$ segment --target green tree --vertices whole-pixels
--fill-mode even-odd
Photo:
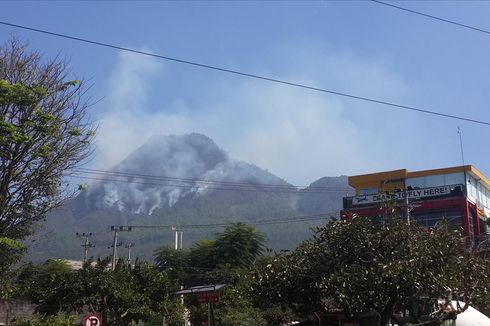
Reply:
[[[16,40],[12,40],[0,47],[0,236],[13,240],[22,240],[32,232],[32,226],[43,219],[48,211],[59,205],[72,192],[63,181],[64,173],[75,166],[90,154],[90,142],[94,135],[94,127],[86,118],[88,104],[84,99],[84,82],[70,80],[66,62],[57,59],[44,61],[39,53],[29,51],[24,44]],[[0,275],[4,276],[21,251],[0,242]]]
[[[188,262],[188,256],[186,251],[177,250],[169,246],[164,246],[157,249],[154,255],[156,263],[156,267],[161,271],[165,272],[168,276],[174,279],[182,277],[185,273]]]
[[[59,311],[71,309],[70,301],[71,289],[75,275],[68,265],[63,260],[49,260],[41,265],[27,264],[21,271],[17,281],[17,295],[28,298],[38,305],[37,312],[44,314],[53,314]]]
[[[87,307],[94,312],[99,312],[103,319],[103,324],[112,325],[127,325],[132,321],[142,320],[147,321],[155,316],[165,316],[169,320],[179,320],[180,307],[172,295],[177,289],[170,281],[165,273],[160,272],[146,262],[136,262],[134,269],[127,266],[123,260],[119,261],[114,271],[107,269],[108,260],[104,260],[93,266],[86,264],[82,270],[77,273],[72,289],[72,301],[74,306],[78,308]]]
[[[220,298],[220,302],[213,304],[214,308],[215,324],[219,326],[224,325],[257,326],[268,325],[266,320],[263,318],[262,311],[253,306],[251,302],[246,298],[238,287],[230,286],[221,291]],[[207,304],[199,304],[191,307],[191,320],[192,324],[200,325],[208,321],[208,309]]]
[[[254,227],[241,223],[233,223],[226,227],[226,228],[222,233],[218,234],[217,238],[214,244],[216,261],[217,264],[228,264],[233,267],[243,268],[250,267],[263,252],[265,239],[264,235],[256,231]]]
[[[199,285],[213,283],[235,283],[238,279],[241,272],[251,266],[262,254],[265,240],[264,236],[252,227],[242,223],[234,223],[227,226],[223,232],[217,234],[216,240],[202,239],[196,242],[188,251],[176,250],[166,246],[160,248],[155,251],[155,256],[156,266],[161,270],[167,272],[169,276],[174,277],[180,281],[180,283],[186,286]]]
[[[443,320],[454,317],[466,307],[450,312],[438,304],[438,300],[463,300],[469,305],[475,302],[485,293],[488,282],[488,264],[482,259],[471,252],[466,239],[459,231],[451,230],[442,224],[431,230],[426,230],[414,224],[408,225],[404,219],[391,218],[381,224],[367,218],[355,217],[347,221],[333,221],[315,231],[313,238],[305,242],[290,254],[280,255],[263,269],[255,273],[253,287],[257,294],[279,304],[286,304],[306,315],[323,311],[341,311],[346,315],[363,323],[363,313],[374,312],[379,316],[380,325],[385,326],[392,319],[402,324],[408,321],[414,324],[432,321],[435,325]],[[401,310],[411,310],[409,320],[404,320],[394,313]],[[431,317],[423,308],[424,304],[433,308]]]
[[[18,326],[43,326],[47,325],[54,326],[72,326],[76,325],[75,322],[76,316],[64,315],[57,315],[55,316],[37,316],[29,318],[21,318],[15,321],[13,325]]]
[[[189,249],[188,256],[189,264],[188,268],[212,269],[216,268],[217,262],[215,243],[215,240],[204,239],[200,239]]]
[[[224,292],[221,302],[216,305],[216,319],[217,325],[265,325],[266,321],[263,317],[261,311],[253,306],[251,301],[243,294],[238,284],[243,275],[262,254],[263,248],[264,236],[252,227],[241,223],[228,225],[223,232],[217,234],[216,240],[202,239],[198,241],[187,251],[177,250],[164,246],[156,250],[155,255],[156,266],[167,273],[179,283],[187,287],[199,285],[223,283],[231,285]],[[194,323],[201,323],[207,321],[207,310],[206,305],[196,305],[190,297],[189,301],[191,312],[191,317]]]
[[[134,268],[130,268],[123,260],[119,260],[115,270],[108,269],[108,259],[100,261],[95,265],[87,263],[80,271],[72,271],[63,261],[55,260],[49,260],[41,265],[28,264],[24,267],[17,280],[17,295],[29,299],[38,305],[38,312],[43,315],[52,316],[61,312],[68,313],[88,311],[100,313],[105,325],[127,325],[134,321],[147,321],[156,317],[164,317],[168,320],[170,325],[182,324],[182,308],[176,297],[172,295],[178,288],[172,284],[166,274],[158,270],[146,262],[136,261]]]

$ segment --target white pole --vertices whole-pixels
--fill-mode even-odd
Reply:
[[[117,234],[118,232],[116,228],[114,228],[114,232],[113,247],[112,267],[113,272],[114,271],[116,266],[117,254]]]
[[[175,250],[178,250],[178,232],[176,229],[175,234]]]

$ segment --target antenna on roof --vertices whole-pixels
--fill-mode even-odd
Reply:
[[[463,147],[462,136],[462,132],[459,126],[457,128],[458,131],[460,144],[461,156],[463,168],[463,170],[465,165],[464,154]]]
[[[472,218],[469,213],[468,206],[468,197],[467,199],[468,193],[468,183],[465,165],[463,146],[462,137],[462,132],[459,126],[457,127],[458,131],[460,143],[461,155],[462,163],[462,167],[464,179],[464,185],[463,189],[465,198],[464,197],[466,219],[467,219],[468,224],[467,229],[468,227],[468,233],[472,241],[473,241],[473,222],[469,223],[471,218]]]

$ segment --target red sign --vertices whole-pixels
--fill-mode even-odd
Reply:
[[[220,297],[218,291],[208,291],[204,292],[199,292],[195,293],[195,297],[196,297],[198,303],[215,303],[219,302]]]
[[[85,317],[83,321],[83,326],[102,326],[102,322],[100,317],[94,314],[90,314]]]

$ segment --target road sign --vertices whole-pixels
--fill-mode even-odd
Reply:
[[[90,314],[85,317],[83,321],[83,326],[102,326],[102,322],[100,317],[94,314]]]
[[[220,293],[217,291],[207,291],[205,292],[199,292],[195,293],[195,297],[196,297],[198,303],[215,303],[219,302],[220,298]]]

